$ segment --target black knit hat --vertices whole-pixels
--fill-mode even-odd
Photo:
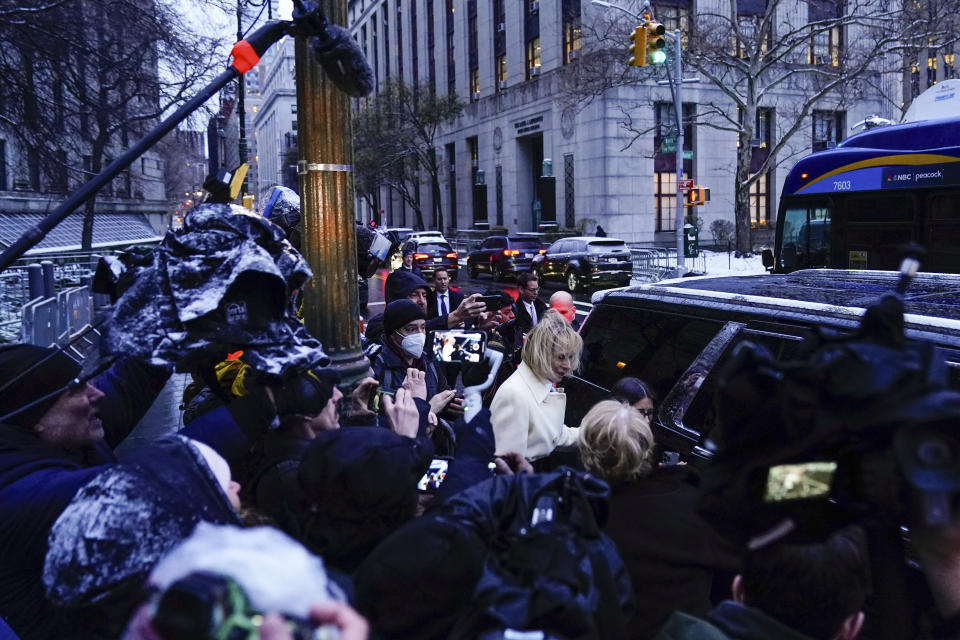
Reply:
[[[384,313],[384,334],[388,335],[398,330],[408,323],[415,320],[421,319],[425,319],[424,311],[415,303],[406,299],[401,299],[389,303],[386,307]]]
[[[384,296],[386,302],[408,298],[414,290],[421,288],[428,292],[430,289],[428,283],[421,277],[414,273],[399,269],[392,272],[387,278],[385,282]]]
[[[0,416],[4,416],[25,406],[33,401],[64,387],[80,373],[81,367],[60,350],[27,344],[0,345]],[[59,396],[55,396],[31,409],[19,412],[1,421],[24,428],[32,428],[57,400]]]
[[[304,373],[284,383],[275,394],[275,402],[279,417],[284,417],[290,415],[312,415],[319,414],[323,410],[333,394],[333,389],[340,380],[340,375],[335,370],[318,368]]]

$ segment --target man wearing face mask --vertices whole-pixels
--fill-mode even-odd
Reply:
[[[425,349],[425,314],[419,305],[407,298],[388,303],[384,312],[384,331],[382,339],[383,348],[373,363],[374,376],[380,383],[380,388],[387,393],[391,393],[400,388],[407,374],[407,369],[412,367],[423,371],[427,390],[427,399],[433,412],[439,414],[454,399],[454,392]]]

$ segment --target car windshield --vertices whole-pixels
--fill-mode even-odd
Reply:
[[[417,252],[436,252],[440,251],[447,252],[453,251],[450,245],[445,243],[431,242],[426,242],[424,243],[420,243],[417,247]]]
[[[516,238],[510,238],[509,240],[511,249],[528,250],[538,250],[541,248],[541,244],[537,241],[523,238],[518,239]]]
[[[593,253],[624,252],[628,250],[625,242],[617,240],[601,240],[599,241],[592,241],[588,243],[588,252]]]

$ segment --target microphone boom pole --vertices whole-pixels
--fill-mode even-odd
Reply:
[[[273,44],[289,33],[293,23],[288,21],[273,21],[256,30],[250,37],[235,44],[232,51],[234,59],[230,66],[193,97],[116,159],[72,194],[68,199],[47,215],[36,225],[26,231],[0,255],[0,271],[4,270],[44,238],[47,233],[83,204],[94,194],[198,108],[225,85],[255,66],[264,52]]]

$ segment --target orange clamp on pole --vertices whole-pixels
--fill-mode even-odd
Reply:
[[[244,39],[235,44],[231,52],[233,59],[232,65],[240,74],[244,74],[255,66],[260,61],[260,57],[250,43]]]

